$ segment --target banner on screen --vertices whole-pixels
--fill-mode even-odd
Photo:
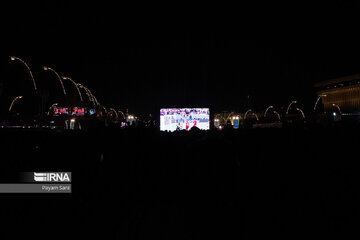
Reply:
[[[160,130],[163,131],[189,130],[195,126],[203,130],[208,130],[209,128],[210,117],[209,112],[209,108],[161,108],[160,111]]]

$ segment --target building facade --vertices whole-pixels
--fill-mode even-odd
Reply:
[[[324,112],[340,112],[341,114],[345,114],[360,113],[360,74],[355,74],[353,75],[347,76],[317,83],[315,87],[317,90],[317,94],[321,99],[324,106]]]

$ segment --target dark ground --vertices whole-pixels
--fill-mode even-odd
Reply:
[[[223,131],[163,133],[156,130],[139,128],[122,130],[110,128],[85,132],[68,132],[60,133],[48,131],[20,130],[1,130],[1,173],[25,171],[71,171],[73,175],[73,194],[1,194],[0,214],[3,221],[0,239],[18,239],[22,237],[39,237],[52,236],[71,239],[210,239],[349,239],[352,234],[358,235],[359,217],[359,201],[358,148],[360,141],[360,129],[339,128],[319,129],[249,129]]]

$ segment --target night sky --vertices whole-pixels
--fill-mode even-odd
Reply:
[[[104,1],[78,3],[59,1],[40,1],[36,3],[19,3],[14,1],[11,6],[5,7],[7,14],[2,16],[2,35],[1,68],[9,68],[8,55],[16,55],[29,63],[36,77],[40,74],[42,65],[48,65],[62,74],[89,87],[100,102],[106,106],[137,113],[157,112],[159,107],[175,107],[188,106],[211,107],[214,111],[225,110],[264,109],[269,105],[286,105],[289,101],[296,99],[302,102],[305,108],[313,104],[316,98],[313,86],[315,82],[354,73],[360,72],[359,49],[359,4],[355,2],[342,3],[335,1],[329,2],[325,5],[302,5],[298,2],[291,5],[254,3],[250,4],[214,6],[200,5],[196,6],[183,3],[171,5],[126,5],[121,2],[117,4]],[[2,76],[3,81],[10,78],[11,70]]]

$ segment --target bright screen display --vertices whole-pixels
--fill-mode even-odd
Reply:
[[[81,116],[85,115],[86,111],[86,109],[82,107],[73,107],[72,110],[72,115]]]
[[[209,108],[164,108],[160,110],[160,130],[163,131],[189,130],[195,126],[203,130],[208,130],[210,121]]]
[[[55,116],[64,115],[69,115],[70,112],[72,114],[70,115],[81,116],[85,115],[86,111],[86,109],[82,107],[72,107],[74,108],[60,107],[57,106],[52,108],[54,117]]]
[[[236,129],[240,128],[239,127],[239,120],[238,119],[234,119],[233,122],[233,127]]]
[[[64,107],[53,107],[53,111],[54,111],[53,115],[55,116],[62,115],[67,115],[68,113],[68,108]]]

